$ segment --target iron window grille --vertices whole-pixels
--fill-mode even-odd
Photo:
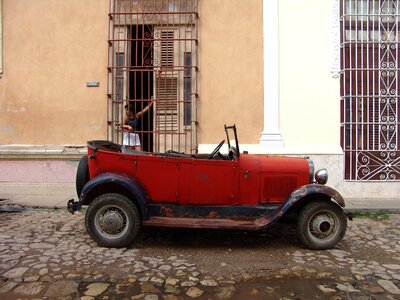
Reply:
[[[114,142],[122,144],[124,131],[122,127],[125,113],[124,109],[126,105],[136,113],[142,110],[153,100],[153,106],[138,121],[135,133],[139,134],[143,150],[155,152],[175,151],[189,153],[196,153],[198,149],[197,131],[198,83],[198,29],[199,15],[198,10],[199,0],[110,0],[109,13],[108,98],[108,139]]]
[[[341,143],[344,151],[345,171],[345,179],[357,181],[400,181],[400,162],[399,121],[400,117],[399,104],[400,84],[399,32],[400,20],[399,16],[400,8],[399,1],[367,0],[342,0],[341,5],[341,120],[342,127],[341,134]]]

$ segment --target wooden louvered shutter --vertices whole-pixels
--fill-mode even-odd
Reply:
[[[178,127],[178,103],[177,92],[178,86],[177,81],[177,77],[160,76],[156,82],[156,99],[158,99],[157,103],[156,112],[156,124],[158,124],[158,127],[161,132],[166,131],[176,131]]]
[[[174,30],[160,30],[159,33],[160,38],[159,57],[159,62],[160,66],[155,79],[155,93],[157,101],[155,119],[159,132],[174,132],[178,130],[178,85],[178,75],[176,71],[174,71],[174,65],[176,53],[174,45]]]

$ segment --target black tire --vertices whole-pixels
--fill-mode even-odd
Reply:
[[[92,203],[88,207],[85,218],[85,222],[86,228],[89,234],[96,243],[101,246],[111,248],[119,248],[128,246],[134,239],[140,230],[141,226],[141,220],[139,212],[135,204],[128,198],[122,195],[113,193],[104,194],[94,199]]]
[[[339,206],[332,202],[312,202],[301,209],[297,223],[297,233],[300,240],[309,248],[318,250],[331,249],[341,241],[345,234],[347,227],[347,219],[343,211]]]
[[[78,165],[76,177],[76,189],[78,197],[79,199],[82,190],[84,186],[90,179],[89,175],[88,162],[88,156],[86,155],[81,158]]]

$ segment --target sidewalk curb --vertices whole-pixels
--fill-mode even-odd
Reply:
[[[394,214],[400,214],[400,208],[345,208],[343,209],[345,213],[352,213],[363,212],[382,213],[387,212],[385,213]]]

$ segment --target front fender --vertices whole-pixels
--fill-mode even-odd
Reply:
[[[301,186],[300,188],[292,192],[292,193],[286,202],[289,202],[291,206],[299,200],[307,196],[309,196],[319,194],[325,195],[332,199],[339,205],[342,207],[345,207],[345,203],[343,198],[339,192],[332,188],[328,186],[317,184],[309,184],[307,185]]]
[[[143,219],[148,219],[148,195],[145,190],[138,181],[134,178],[124,174],[108,172],[110,173],[104,173],[87,182],[83,188],[78,201],[78,209],[83,205],[88,205],[98,196],[105,193],[120,193],[132,199],[138,207]]]
[[[324,195],[328,198],[333,199],[340,207],[345,207],[345,203],[343,197],[334,189],[328,186],[317,184],[308,184],[301,187],[292,192],[292,194],[272,213],[267,215],[260,218],[256,221],[258,228],[262,228],[268,226],[273,223],[280,219],[287,211],[299,201],[309,196],[318,195]]]

